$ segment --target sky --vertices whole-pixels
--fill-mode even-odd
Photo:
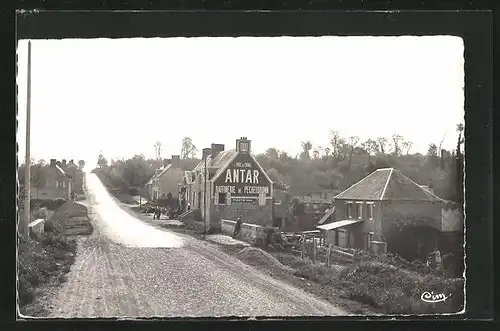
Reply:
[[[357,136],[362,140],[398,134],[413,143],[411,151],[425,154],[430,143],[438,145],[444,137],[442,148],[453,149],[457,140],[456,124],[464,122],[464,48],[462,38],[452,36],[352,37],[321,37],[260,37],[93,39],[32,40],[31,131],[31,156],[35,159],[83,159],[89,164],[95,165],[99,152],[109,159],[143,154],[147,157],[155,157],[154,142],[161,141],[163,159],[180,153],[182,139],[190,136],[199,151],[213,143],[226,144],[226,149],[234,148],[236,139],[243,136],[251,140],[253,153],[260,153],[272,146],[293,156],[301,152],[301,141],[311,141],[314,146],[327,146],[331,129],[346,137]],[[18,42],[18,130],[19,158],[21,163],[25,156],[27,80],[27,39]]]

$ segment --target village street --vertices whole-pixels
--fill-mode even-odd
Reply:
[[[339,309],[300,290],[265,275],[236,259],[221,252],[214,246],[185,235],[155,228],[135,218],[119,207],[94,174],[86,174],[87,198],[85,202],[89,209],[89,216],[93,219],[94,232],[91,236],[79,239],[76,260],[65,282],[49,304],[51,311],[50,317],[59,318],[81,317],[145,317],[260,316],[321,316],[346,314]]]

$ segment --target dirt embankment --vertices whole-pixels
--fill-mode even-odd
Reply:
[[[299,257],[281,252],[267,252],[261,249],[244,245],[226,244],[221,240],[215,242],[208,237],[201,236],[194,230],[183,228],[169,228],[169,230],[189,234],[201,240],[208,240],[217,245],[224,252],[272,276],[325,299],[330,302],[346,310],[358,315],[377,314],[417,314],[452,313],[460,311],[463,306],[463,279],[456,279],[427,274],[419,274],[415,272],[410,272],[387,263],[368,260],[360,263],[340,265],[332,265],[331,269],[320,263],[314,263],[310,260],[303,260]],[[426,292],[442,293],[449,297],[451,293],[451,298],[442,303],[429,304],[421,300],[421,295]]]
[[[45,316],[48,312],[45,302],[53,287],[56,287],[65,281],[65,277],[75,260],[77,246],[75,240],[75,236],[92,234],[93,229],[87,214],[87,208],[80,204],[69,201],[58,208],[50,218],[46,220],[42,236],[38,238],[29,238],[20,236],[18,242],[18,289],[19,309],[21,314],[31,316]]]

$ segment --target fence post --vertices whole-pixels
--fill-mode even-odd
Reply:
[[[305,235],[302,235],[301,242],[301,259],[304,259],[305,257]]]
[[[316,237],[313,237],[313,263],[316,263],[317,248],[316,245]]]
[[[327,254],[327,266],[330,267],[331,267],[331,253],[332,247],[331,243],[328,247]]]

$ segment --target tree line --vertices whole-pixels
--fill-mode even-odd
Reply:
[[[457,148],[453,150],[441,149],[441,143],[430,143],[426,154],[412,153],[412,142],[397,134],[387,137],[370,138],[362,142],[355,136],[343,137],[338,131],[331,131],[329,141],[323,146],[313,146],[310,141],[303,141],[301,145],[301,153],[293,157],[285,151],[272,147],[263,153],[254,156],[275,184],[276,188],[289,191],[291,195],[306,195],[313,192],[324,191],[342,191],[378,168],[394,167],[422,186],[431,183],[436,194],[444,199],[461,202],[461,185],[458,179],[463,159],[461,151],[463,125],[457,125]],[[156,158],[147,159],[142,155],[136,155],[130,159],[112,160],[110,165],[103,155],[99,155],[97,164],[101,174],[106,173],[108,185],[115,187],[142,187],[162,164],[161,156],[158,147],[162,145],[157,142],[155,146]],[[182,139],[180,167],[186,170],[192,170],[200,160],[195,157],[197,149],[189,137]]]

